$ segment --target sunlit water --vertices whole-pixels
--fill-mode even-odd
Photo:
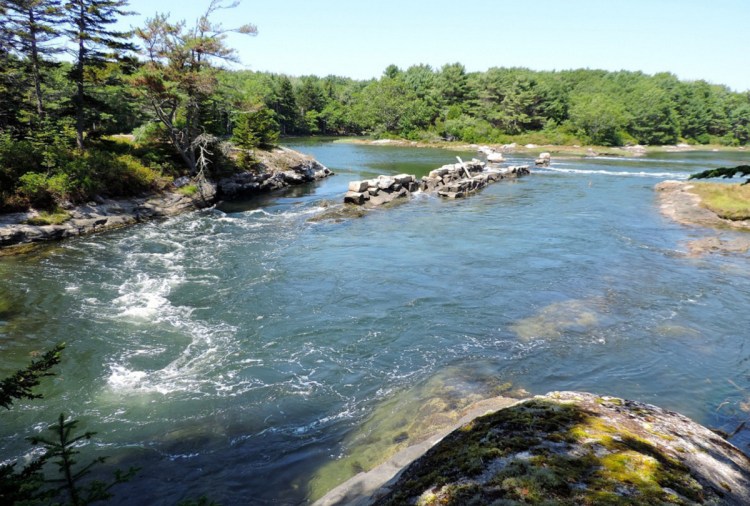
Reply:
[[[567,159],[516,182],[499,182],[466,200],[446,201],[422,194],[404,205],[343,222],[307,222],[330,201],[340,201],[348,181],[388,173],[422,173],[453,160],[456,152],[301,141],[295,147],[312,154],[338,175],[295,191],[53,245],[31,256],[0,259],[0,377],[22,367],[32,355],[64,339],[68,344],[58,375],[43,384],[44,401],[23,401],[0,417],[0,461],[25,455],[29,447],[22,437],[42,429],[62,411],[81,420],[84,429],[97,431],[95,453],[109,456],[113,467],[141,466],[139,478],[116,491],[115,504],[173,504],[177,499],[205,495],[224,504],[302,504],[320,491],[360,469],[359,462],[325,474],[357,450],[357,428],[381,419],[383,406],[396,405],[402,397],[412,404],[429,403],[447,383],[467,397],[489,395],[502,383],[534,394],[566,389],[586,390],[642,400],[680,411],[705,424],[731,431],[748,416],[742,409],[750,394],[750,349],[745,348],[750,324],[750,269],[747,256],[686,257],[685,242],[713,232],[674,224],[660,215],[653,186],[663,179],[682,179],[699,170],[747,160],[742,154],[683,153],[640,159]],[[732,439],[746,452],[749,438],[743,430]],[[510,164],[531,161],[511,157]]]

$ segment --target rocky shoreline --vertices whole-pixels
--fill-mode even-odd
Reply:
[[[750,503],[750,459],[720,436],[684,416],[649,404],[580,392],[554,392],[518,402],[510,402],[488,409],[487,401],[477,404],[455,430],[403,451],[374,470],[356,476],[316,502],[315,506],[353,505],[444,504],[536,503],[540,501],[569,504],[715,504],[742,505]]]
[[[187,212],[213,206],[221,199],[232,199],[248,197],[318,180],[333,174],[329,169],[310,157],[286,148],[282,148],[271,151],[255,152],[258,161],[254,172],[244,172],[214,181],[202,180],[196,182],[183,177],[174,182],[173,189],[165,193],[125,199],[98,198],[94,201],[68,209],[69,219],[60,224],[40,225],[28,223],[40,215],[36,210],[0,215],[0,255],[24,253],[38,244],[111,230],[147,221],[166,218]]]
[[[657,184],[655,188],[658,197],[660,212],[666,217],[684,225],[703,227],[719,230],[731,230],[750,231],[750,220],[730,220],[722,218],[712,211],[702,206],[700,197],[696,193],[690,192],[693,186],[690,182],[668,180]],[[726,237],[719,235],[690,240],[686,245],[689,256],[696,257],[710,253],[731,254],[744,254],[750,251],[750,238],[734,237]]]

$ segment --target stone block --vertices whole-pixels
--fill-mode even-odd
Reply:
[[[395,182],[392,178],[388,177],[382,177],[382,176],[378,178],[377,183],[377,188],[385,190],[391,188],[395,183]]]
[[[352,192],[356,192],[359,193],[364,192],[367,190],[368,186],[368,182],[366,181],[351,181],[348,185],[348,190]]]
[[[349,191],[345,194],[344,201],[345,203],[349,203],[357,205],[362,205],[365,201],[365,193]]]
[[[412,175],[404,174],[400,174],[393,177],[393,178],[396,182],[397,183],[404,185],[411,182],[415,180],[414,176]]]

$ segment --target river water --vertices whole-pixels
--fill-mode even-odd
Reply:
[[[43,383],[44,401],[19,401],[0,423],[0,461],[25,456],[29,448],[23,437],[44,429],[62,411],[81,420],[81,428],[99,432],[83,456],[108,455],[111,467],[141,466],[139,478],[117,489],[114,504],[174,504],[177,499],[205,495],[222,504],[304,504],[370,463],[364,461],[367,444],[403,442],[411,437],[413,418],[438,399],[442,410],[459,407],[462,399],[575,389],[636,399],[679,411],[702,423],[731,432],[750,415],[750,349],[746,349],[750,317],[750,270],[747,256],[688,257],[685,243],[715,232],[678,225],[660,215],[653,186],[663,179],[685,179],[691,172],[747,160],[743,153],[674,153],[636,159],[561,159],[519,181],[500,182],[465,200],[449,201],[422,195],[398,207],[339,222],[308,222],[330,201],[340,202],[349,180],[402,172],[421,174],[466,154],[439,150],[300,141],[290,145],[311,154],[338,174],[324,181],[284,193],[50,246],[29,256],[0,258],[0,377],[4,377],[59,340],[68,343],[58,375]],[[731,439],[746,452],[750,437],[742,430]],[[530,163],[513,156],[509,163]]]

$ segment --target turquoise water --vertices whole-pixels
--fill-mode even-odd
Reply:
[[[345,222],[307,222],[330,201],[339,202],[349,181],[386,173],[422,173],[470,153],[319,142],[299,142],[291,146],[312,154],[338,175],[293,191],[51,246],[30,256],[0,259],[0,297],[10,303],[0,314],[0,377],[26,364],[31,354],[64,339],[68,344],[58,376],[44,383],[45,401],[21,402],[1,417],[0,460],[23,456],[29,448],[22,438],[44,427],[62,411],[80,419],[85,429],[97,431],[96,444],[85,452],[106,455],[114,467],[141,466],[140,478],[118,490],[114,504],[173,504],[177,499],[205,494],[224,504],[305,504],[310,497],[309,483],[320,469],[354,451],[348,438],[383,404],[415,390],[446,370],[455,371],[472,394],[506,381],[533,394],[570,388],[633,398],[683,412],[698,421],[730,432],[749,415],[741,410],[750,392],[750,351],[745,345],[750,324],[750,270],[747,256],[687,257],[685,242],[714,232],[678,225],[659,215],[654,185],[663,179],[682,179],[703,168],[747,161],[747,154],[677,153],[639,159],[567,159],[516,182],[499,182],[467,200],[445,201],[424,194],[401,206]],[[750,438],[742,431],[733,440],[745,451]],[[513,156],[509,163],[529,163]]]

